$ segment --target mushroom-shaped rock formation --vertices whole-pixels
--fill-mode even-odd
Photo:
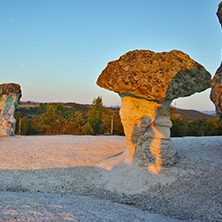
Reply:
[[[222,126],[222,62],[221,64],[213,78],[211,85],[211,91],[210,98],[215,105],[216,109],[216,114],[221,126]],[[217,13],[219,20],[222,26],[222,1],[219,5]]]
[[[126,137],[127,149],[122,155],[116,156],[100,164],[103,167],[110,170],[116,165],[122,162],[129,163],[137,163],[148,166],[149,171],[153,173],[158,174],[162,166],[169,166],[174,165],[177,161],[177,154],[172,145],[170,138],[170,128],[172,124],[169,115],[169,106],[173,99],[180,97],[190,96],[196,92],[200,92],[210,87],[211,79],[210,73],[205,70],[205,68],[193,60],[183,52],[174,50],[169,52],[157,53],[147,50],[135,50],[127,53],[115,61],[109,62],[107,67],[103,71],[97,80],[97,84],[102,87],[120,94],[122,103],[120,111],[121,119]]]
[[[18,84],[11,83],[7,84],[4,84],[0,85],[0,136],[11,136],[15,134],[15,125],[16,121],[14,117],[14,113],[16,106],[18,103],[21,97],[21,92],[20,85]]]

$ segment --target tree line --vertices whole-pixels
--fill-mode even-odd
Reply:
[[[98,97],[93,100],[91,108],[85,109],[74,110],[65,106],[63,103],[41,104],[34,109],[21,108],[15,111],[16,125],[16,134],[27,135],[60,135],[64,134],[77,135],[100,135],[104,134],[125,135],[119,114],[119,109],[109,109],[103,106],[102,97]],[[214,117],[208,119],[203,116],[192,121],[184,115],[182,117],[175,114],[175,108],[171,106],[170,109],[170,117],[173,124],[171,128],[171,137],[198,136],[209,136],[222,135],[222,129],[218,120]]]
[[[172,124],[171,131],[171,136],[174,137],[195,136],[215,136],[222,135],[222,128],[219,122],[216,117],[213,117],[208,119],[203,115],[200,117],[191,121],[186,115],[183,115],[182,117],[175,114],[175,108],[171,106],[170,109],[170,116],[173,126]]]
[[[103,106],[102,97],[98,97],[93,100],[92,104],[92,108],[87,111],[83,110],[76,111],[66,107],[63,103],[42,104],[38,107],[34,109],[28,110],[24,108],[16,110],[15,114],[16,124],[16,134],[27,135],[60,135],[64,134],[79,135],[92,135],[111,134],[111,123],[113,123],[112,134],[117,135],[124,135],[123,129],[120,118],[118,110],[111,110]],[[33,111],[33,115],[29,114]]]

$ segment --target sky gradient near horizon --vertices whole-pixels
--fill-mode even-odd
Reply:
[[[96,80],[109,61],[115,60],[127,52],[136,49],[147,49],[157,52],[168,51],[175,49],[183,51],[206,68],[213,76],[221,62],[221,49],[222,44],[221,28],[216,13],[220,0],[188,0],[184,1],[176,0],[160,0],[156,1],[146,0],[114,0],[110,1],[102,0],[22,0],[0,0],[0,84],[12,82],[19,83],[22,88],[22,101],[55,102],[73,102],[90,104],[95,97],[102,95],[104,106],[121,105],[120,97],[115,93],[101,88],[96,85]],[[214,110],[214,105],[209,99],[209,89],[204,92],[185,98],[174,100],[172,104],[179,108],[202,110]]]

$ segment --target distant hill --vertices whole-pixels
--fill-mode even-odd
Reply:
[[[19,112],[22,117],[24,117],[26,116],[30,118],[37,118],[41,116],[45,110],[45,106],[41,106],[41,105],[52,104],[56,104],[54,103],[43,103],[28,101],[29,102],[22,101],[21,100],[16,108],[16,111]],[[61,103],[66,107],[71,109],[76,112],[80,111],[83,113],[87,113],[91,108],[92,110],[92,105],[85,104],[81,104],[70,102],[68,103]]]
[[[204,111],[200,111],[200,112],[210,115],[216,115],[216,111],[214,110],[206,111],[208,110]]]
[[[87,111],[91,109],[92,107],[92,105],[86,104],[80,104],[72,102],[68,102],[70,103],[62,103],[66,106],[65,107],[73,109],[75,111]]]
[[[66,107],[71,109],[75,111],[87,111],[91,109],[92,109],[92,104],[81,104],[72,102],[68,102],[66,103],[61,103]],[[33,108],[38,107],[42,104],[47,104],[60,103],[58,102],[42,103],[38,102],[26,101],[28,102],[24,101],[20,101],[18,107],[17,105],[17,109],[24,108],[30,109]],[[114,111],[120,110],[119,109],[121,108],[118,106],[110,106],[112,107],[108,107],[106,108]]]
[[[38,108],[42,103],[37,102],[33,102],[29,101],[28,102],[20,101],[19,106],[18,104],[17,110],[21,112],[22,114],[25,110],[25,113],[22,115],[26,115],[30,117],[33,116],[38,117],[42,114],[39,112],[38,113]],[[208,119],[216,116],[214,115],[216,114],[212,115],[195,110],[190,110],[175,108],[175,114],[179,115],[182,117],[186,115],[191,120],[192,120],[196,119],[202,116],[206,117]],[[76,111],[88,112],[91,108],[92,110],[92,105],[90,104],[80,104],[72,102],[67,102],[69,103],[63,103],[65,106],[66,107]],[[119,107],[106,107],[109,109],[115,112],[119,110]]]
[[[28,108],[41,106],[39,105],[44,104],[50,104],[61,103],[59,102],[54,102],[44,103],[29,101],[25,102],[27,101],[20,101],[18,107],[19,108],[23,107]],[[71,108],[81,110],[83,109],[84,110],[88,108],[88,109],[92,108],[92,105],[84,104],[80,104],[72,102],[64,103],[60,102],[63,104],[68,108]]]
[[[205,118],[209,119],[213,117],[215,117],[215,115],[211,115],[195,110],[190,110],[175,108],[175,113],[181,115],[181,117],[185,116],[185,115],[192,120],[197,119],[202,116],[207,117]]]

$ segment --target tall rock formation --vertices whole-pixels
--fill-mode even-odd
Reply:
[[[169,115],[169,107],[173,99],[192,95],[196,92],[200,92],[210,87],[211,79],[211,75],[205,69],[205,68],[193,60],[183,52],[174,50],[169,52],[157,53],[147,50],[136,50],[129,52],[122,56],[118,60],[110,62],[98,78],[97,83],[100,87],[119,93],[122,103],[120,111],[121,120],[123,125],[128,149],[121,155],[109,159],[100,165],[106,169],[111,170],[116,165],[122,162],[130,164],[132,161],[142,165],[148,166],[148,170],[154,174],[158,174],[163,166],[169,166],[174,165],[177,161],[177,153],[173,148],[170,136],[170,128],[172,124]]]
[[[215,105],[216,109],[216,114],[221,126],[222,126],[222,62],[221,64],[217,71],[216,72],[215,76],[213,78],[211,85],[211,91],[210,98]],[[217,15],[219,19],[221,26],[222,24],[222,1],[219,5],[217,13]]]
[[[16,121],[14,117],[14,114],[16,106],[18,103],[21,97],[21,90],[20,85],[12,83],[8,83],[10,84],[4,84],[0,85],[0,136],[11,136],[15,134],[15,127]]]

